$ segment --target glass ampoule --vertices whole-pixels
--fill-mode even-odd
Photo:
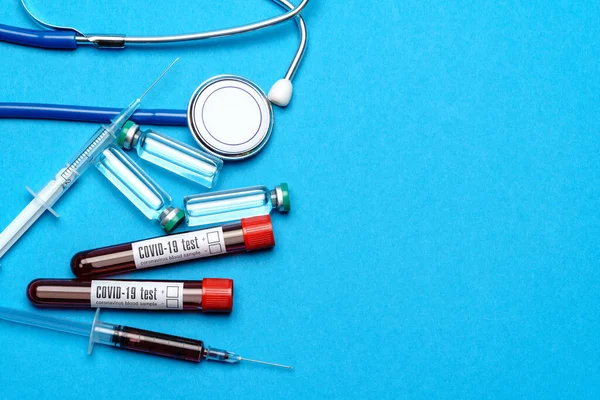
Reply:
[[[124,126],[118,139],[118,144],[127,150],[134,149],[141,158],[188,179],[198,183],[208,188],[212,188],[215,184],[223,165],[223,160],[201,151],[151,129],[142,131],[138,125],[129,120]]]
[[[283,213],[291,210],[289,191],[287,183],[283,183],[271,190],[264,186],[256,186],[246,188],[199,194],[185,197],[184,202],[188,226],[208,226],[220,223],[233,221],[248,217],[270,214],[274,208]]]
[[[182,210],[171,205],[171,197],[126,154],[117,145],[112,145],[99,156],[96,162],[96,168],[133,203],[147,218],[158,221],[163,229],[168,233],[175,229],[183,220],[185,216]]]

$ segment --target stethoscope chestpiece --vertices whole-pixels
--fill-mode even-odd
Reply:
[[[264,92],[252,82],[244,78],[231,75],[222,75],[211,78],[200,85],[195,91],[190,100],[187,112],[189,128],[199,145],[207,151],[225,160],[240,160],[253,156],[263,148],[271,134],[273,123],[273,113],[271,104]]]

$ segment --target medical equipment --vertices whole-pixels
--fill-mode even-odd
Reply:
[[[112,119],[110,125],[99,128],[70,163],[60,170],[52,180],[37,194],[27,188],[34,198],[0,235],[0,258],[4,255],[8,250],[40,216],[47,210],[58,217],[51,207],[73,184],[79,177],[97,158],[109,146],[115,141],[117,135],[130,117],[139,107],[143,98],[160,80],[179,59],[175,59],[144,93]]]
[[[261,89],[250,81],[240,77],[227,75],[212,78],[200,85],[192,96],[188,106],[188,124],[193,136],[201,147],[207,151],[221,158],[228,160],[244,159],[253,156],[264,147],[271,134],[273,122],[273,113],[270,101]],[[231,113],[235,109],[235,115]]]
[[[203,185],[208,188],[212,188],[216,182],[223,165],[222,160],[194,148],[153,130],[141,131],[138,125],[129,120],[124,126],[118,138],[118,144],[127,150],[135,149],[140,157],[179,175]]]
[[[31,303],[37,307],[46,308],[113,308],[122,309],[178,311],[182,310],[199,311],[206,313],[228,313],[232,311],[233,299],[233,279],[206,278],[202,280],[189,281],[109,280],[98,280],[86,281],[63,279],[38,279],[31,282],[27,289],[27,295]]]
[[[231,224],[166,236],[157,237],[141,241],[128,243],[79,252],[72,257],[71,264],[72,272],[79,278],[89,279],[164,265],[242,251],[251,251],[273,247],[275,244],[270,215],[246,218]]]
[[[111,34],[105,35],[93,34],[84,34],[75,28],[55,25],[46,22],[34,15],[26,4],[24,0],[20,0],[27,13],[35,22],[50,30],[33,30],[14,27],[0,24],[0,41],[29,46],[51,49],[76,49],[79,44],[91,44],[98,48],[124,48],[127,44],[144,45],[152,45],[168,43],[194,41],[233,36],[275,26],[295,18],[300,34],[300,41],[299,46],[284,78],[279,80],[274,84],[269,93],[269,99],[275,104],[286,107],[290,100],[293,90],[291,81],[299,65],[306,47],[307,36],[305,23],[300,13],[306,6],[309,0],[303,0],[295,7],[287,0],[271,0],[286,11],[275,17],[244,25],[218,30],[187,34],[155,36],[130,36]]]
[[[287,183],[283,183],[271,190],[264,186],[259,186],[215,192],[211,192],[185,197],[184,204],[188,226],[208,226],[218,223],[223,223],[237,220],[241,218],[270,214],[273,209],[283,212],[289,212],[291,208],[289,190]]]
[[[172,200],[169,194],[165,191],[125,153],[117,145],[113,144],[100,155],[96,162],[96,168],[136,206],[148,219],[159,221],[160,225],[166,233],[170,233],[184,220],[185,214],[180,208],[172,206]]]
[[[257,154],[269,140],[273,125],[273,113],[271,103],[283,107],[289,104],[293,90],[292,80],[305,52],[307,40],[306,26],[300,12],[309,1],[303,0],[296,8],[286,0],[272,0],[287,11],[283,15],[263,21],[239,27],[195,34],[146,37],[130,37],[119,35],[86,35],[73,28],[62,27],[46,23],[34,15],[21,0],[28,13],[34,20],[52,31],[36,31],[0,25],[0,41],[49,48],[75,49],[79,43],[93,44],[97,47],[123,47],[127,44],[152,44],[207,39],[238,34],[268,27],[295,18],[300,34],[299,46],[284,78],[277,81],[267,95],[256,85],[247,79],[231,75],[217,76],[206,81],[198,87],[190,101],[186,112],[175,110],[143,110],[133,116],[133,122],[144,124],[188,126],[194,138],[204,150],[226,160],[241,160]],[[0,118],[25,118],[58,119],[95,122],[103,121],[111,116],[116,110],[103,108],[41,104],[5,103],[0,105]]]
[[[101,344],[118,348],[199,363],[203,360],[217,361],[231,364],[246,361],[288,369],[292,371],[293,367],[279,364],[244,358],[235,353],[228,351],[205,346],[202,341],[170,335],[104,322],[99,319],[100,309],[97,309],[92,325],[71,320],[55,318],[8,308],[0,307],[0,319],[16,323],[67,333],[78,336],[89,337],[88,354],[92,353],[94,344]]]

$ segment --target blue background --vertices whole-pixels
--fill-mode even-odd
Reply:
[[[104,320],[191,337],[253,357],[295,365],[294,373],[252,365],[188,364],[100,347],[88,358],[84,339],[1,323],[0,386],[3,398],[111,397],[118,398],[487,398],[599,398],[600,196],[598,122],[600,118],[600,17],[598,1],[414,1],[340,2],[312,0],[305,12],[310,38],[308,52],[295,80],[295,96],[288,109],[275,108],[275,128],[270,143],[255,159],[225,166],[219,189],[290,182],[293,211],[288,215],[273,215],[277,244],[275,250],[238,255],[132,274],[126,278],[200,279],[204,277],[230,277],[236,281],[235,308],[230,317],[105,310]],[[146,108],[185,108],[194,89],[208,77],[229,72],[249,78],[266,90],[283,75],[298,41],[293,22],[271,30],[210,43],[119,51],[47,51],[0,43],[0,100],[124,107],[178,55],[182,60],[143,102]],[[0,304],[31,311],[24,290],[30,280],[40,277],[70,277],[69,257],[81,250],[159,235],[158,226],[145,219],[98,171],[90,170],[57,205],[60,220],[46,214],[1,261]],[[44,18],[59,24],[76,24],[84,32],[171,33],[221,27],[274,15],[280,10],[268,1],[166,2],[90,0],[28,1]],[[2,120],[1,124],[0,225],[5,226],[30,199],[23,186],[39,190],[97,128],[81,123]],[[203,190],[140,160],[140,164],[182,205],[182,197]],[[16,1],[2,0],[0,22],[34,28]],[[90,322],[93,311],[50,311],[46,313]],[[189,144],[194,143],[186,128],[158,129]]]

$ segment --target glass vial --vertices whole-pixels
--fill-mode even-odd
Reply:
[[[208,226],[220,223],[238,220],[242,218],[270,214],[271,210],[276,209],[281,212],[287,212],[291,210],[289,191],[287,183],[283,183],[271,190],[264,186],[259,186],[193,195],[184,198],[184,204],[188,226]]]
[[[97,169],[106,177],[148,218],[152,220],[158,220],[164,231],[168,233],[173,230],[182,222],[185,215],[181,209],[172,207],[170,196],[155,182],[126,154],[118,146],[114,145],[105,150],[98,158],[96,162]]]
[[[171,138],[153,130],[141,131],[139,126],[129,120],[124,126],[118,139],[118,144],[127,150],[135,149],[140,157],[163,168],[200,184],[208,188],[212,188],[216,182],[223,165],[222,160]]]

